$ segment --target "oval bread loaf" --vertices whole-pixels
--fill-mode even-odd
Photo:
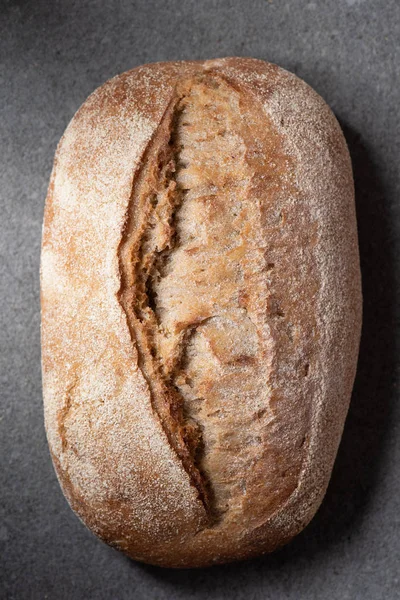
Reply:
[[[115,77],[94,92],[75,115],[58,146],[46,204],[41,264],[42,352],[45,418],[49,445],[59,481],[72,508],[95,534],[135,559],[164,566],[181,567],[203,566],[268,553],[291,539],[311,520],[324,496],[342,432],[355,374],[361,323],[361,290],[351,160],[339,125],[324,101],[300,79],[272,64],[253,59],[231,58],[205,61],[150,64]]]

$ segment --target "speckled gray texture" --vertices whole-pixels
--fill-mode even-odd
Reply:
[[[400,46],[400,4],[398,0],[252,1],[182,0],[156,1],[58,0],[0,0],[0,252],[1,302],[0,313],[0,598],[9,600],[168,599],[286,599],[375,600],[400,598],[400,406],[399,402],[400,280],[400,130],[398,121]],[[205,58],[241,54],[269,60],[297,73],[313,86],[334,109],[346,133],[355,171],[364,296],[364,326],[358,375],[346,428],[326,500],[311,525],[289,546],[272,556],[241,564],[196,571],[171,571],[135,564],[96,540],[74,516],[62,496],[51,465],[45,439],[41,401],[38,268],[43,205],[56,143],[74,112],[92,90],[111,76],[145,62],[186,58]]]

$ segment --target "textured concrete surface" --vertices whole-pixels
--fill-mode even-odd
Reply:
[[[399,564],[400,552],[400,427],[398,342],[400,338],[400,242],[399,127],[400,3],[396,0],[299,1],[268,0],[203,0],[135,1],[85,0],[0,0],[0,254],[2,302],[0,306],[1,378],[0,421],[0,599],[177,599],[355,599],[372,600],[400,598]],[[62,496],[50,462],[42,420],[40,365],[38,268],[42,216],[46,189],[56,144],[73,113],[92,90],[111,76],[145,62],[185,58],[204,58],[230,55],[246,55],[271,60],[303,77],[329,102],[343,125],[354,163],[365,303],[364,324],[359,369],[349,417],[326,500],[312,524],[295,541],[277,554],[246,563],[196,571],[171,571],[135,564],[96,540],[73,515]]]

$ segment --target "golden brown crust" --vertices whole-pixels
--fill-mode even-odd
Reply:
[[[361,319],[361,292],[351,166],[343,135],[328,106],[304,82],[274,65],[251,59],[229,58],[203,62],[160,63],[141,67],[112,79],[92,94],[71,122],[58,148],[46,204],[42,257],[42,307],[43,373],[46,427],[56,472],[72,508],[96,534],[136,559],[166,566],[200,566],[267,553],[291,539],[309,522],[323,498],[340,439],[355,374]]]

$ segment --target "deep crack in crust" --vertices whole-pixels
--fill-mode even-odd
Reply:
[[[126,314],[132,337],[138,351],[138,364],[149,387],[153,407],[161,421],[170,443],[176,452],[197,489],[202,503],[209,509],[209,493],[195,460],[201,441],[198,425],[184,417],[183,399],[174,383],[174,371],[179,360],[179,351],[172,357],[167,357],[169,364],[164,360],[159,350],[159,339],[163,334],[157,312],[157,295],[155,291],[155,280],[162,277],[165,265],[176,244],[176,214],[183,201],[183,190],[178,187],[176,179],[180,151],[175,136],[180,111],[177,107],[180,98],[174,98],[167,110],[156,136],[151,142],[143,157],[143,167],[135,177],[124,234],[119,251],[121,282],[120,301]]]
[[[43,364],[47,431],[57,473],[72,507],[97,534],[137,559],[169,566],[197,566],[241,558],[271,550],[290,539],[308,523],[323,497],[342,429],[354,375],[360,324],[360,286],[350,162],[339,127],[324,103],[300,80],[272,65],[248,59],[227,59],[206,62],[149,65],[118,77],[96,91],[73,120],[60,146],[47,202],[42,255]]]

